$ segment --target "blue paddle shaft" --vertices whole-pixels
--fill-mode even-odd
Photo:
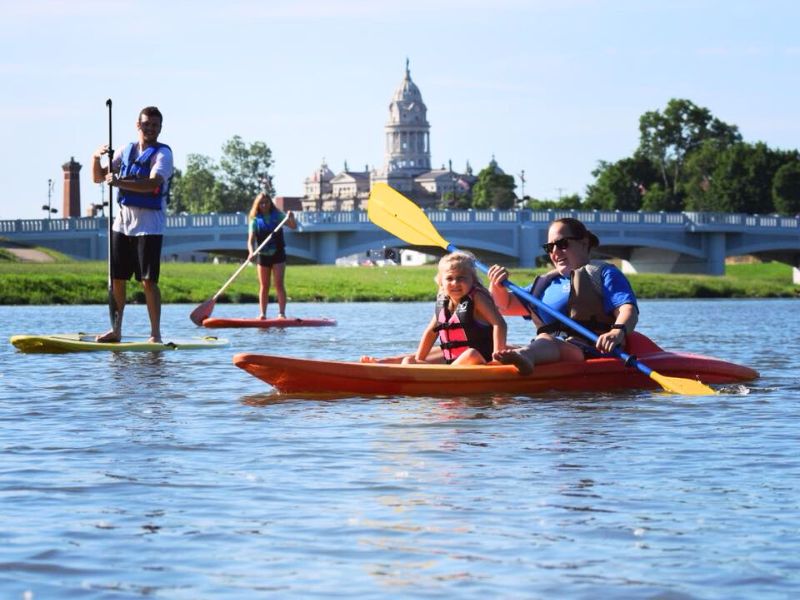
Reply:
[[[525,290],[506,279],[501,283],[519,298],[546,312],[553,317],[593,342],[596,342],[598,338],[597,334],[571,319],[543,302]],[[627,364],[635,367],[649,377],[653,370],[637,361],[636,358],[622,351],[616,347],[611,354],[621,359]],[[483,263],[476,259],[475,264],[482,272],[488,273],[488,267]],[[450,243],[447,248],[448,252],[453,252],[459,249]]]

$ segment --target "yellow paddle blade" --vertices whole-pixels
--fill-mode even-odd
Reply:
[[[438,232],[419,206],[386,184],[382,183],[375,183],[371,191],[368,202],[368,217],[371,222],[411,245],[436,246],[447,249],[449,244]]]
[[[665,376],[653,371],[649,375],[651,379],[655,380],[667,391],[674,393],[686,395],[716,395],[715,390],[697,380]]]

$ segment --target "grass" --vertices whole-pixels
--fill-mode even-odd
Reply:
[[[377,267],[295,266],[289,265],[286,274],[287,291],[291,301],[342,302],[397,301],[431,301],[435,295],[434,266],[412,267]],[[104,262],[64,261],[53,263],[31,263],[0,261],[0,304],[105,304],[107,300],[107,266]],[[639,298],[741,298],[800,297],[800,286],[792,284],[792,270],[789,265],[774,263],[728,264],[725,276],[641,274],[629,276],[634,289]],[[239,263],[218,264],[200,263],[163,263],[160,283],[163,303],[200,303],[212,297],[235,271]],[[255,267],[247,267],[217,302],[257,303],[258,282]],[[511,269],[512,281],[526,286],[541,269]],[[131,281],[129,288],[129,301],[143,303],[144,297],[140,285]]]

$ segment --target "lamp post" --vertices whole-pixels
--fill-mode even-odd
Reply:
[[[94,203],[90,204],[92,212],[92,217],[96,217],[99,211],[101,217],[105,217],[104,207],[108,205],[108,201],[102,201],[98,204]]]
[[[52,179],[48,179],[48,201],[47,205],[41,206],[42,210],[46,211],[48,215],[48,220],[50,220],[53,213],[58,213],[57,209],[51,208],[51,199],[52,193],[54,186]]]

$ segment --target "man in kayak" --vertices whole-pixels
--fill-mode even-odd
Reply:
[[[111,268],[112,292],[119,316],[111,330],[95,339],[99,342],[120,342],[122,335],[122,315],[126,300],[126,284],[132,275],[142,283],[151,327],[149,342],[161,343],[160,321],[161,299],[158,283],[162,242],[166,221],[166,206],[173,169],[173,156],[170,147],[158,141],[163,119],[158,107],[150,106],[141,110],[136,124],[138,140],[115,152],[108,166],[101,166],[101,157],[109,152],[109,145],[101,145],[92,156],[93,181],[117,187],[120,207],[112,227],[111,252]]]
[[[623,345],[638,321],[638,307],[635,295],[628,280],[620,270],[608,263],[590,264],[590,251],[599,245],[599,240],[580,220],[564,217],[553,222],[548,229],[548,241],[543,247],[554,267],[552,271],[535,279],[527,291],[551,307],[598,334],[597,343],[593,344],[545,311],[538,311],[520,300],[501,283],[508,278],[508,272],[503,266],[493,265],[488,271],[490,285],[489,289],[501,313],[507,316],[521,316],[532,319],[537,328],[537,335],[527,346],[515,349],[507,348],[494,353],[493,358],[499,362],[516,366],[522,375],[532,373],[535,364],[563,361],[580,361],[612,352],[616,348]]]

